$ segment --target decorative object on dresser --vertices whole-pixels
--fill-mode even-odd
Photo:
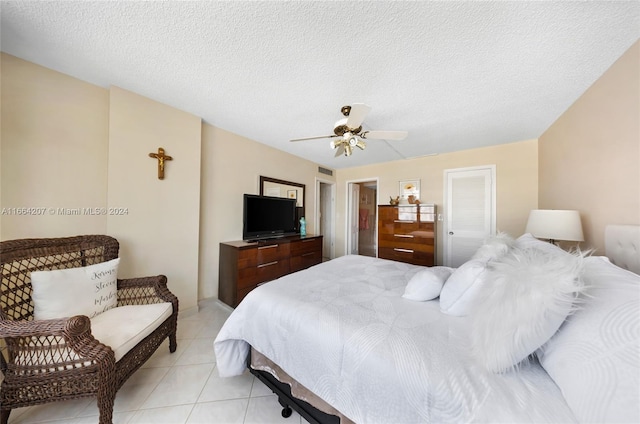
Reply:
[[[407,180],[399,182],[399,194],[401,199],[405,199],[407,201],[411,204],[414,204],[415,200],[420,198],[420,179],[414,180]]]
[[[378,258],[389,259],[418,265],[431,266],[435,265],[436,206],[432,204],[416,204],[412,205],[378,205]]]
[[[322,236],[307,235],[307,236],[294,236],[256,242],[248,242],[241,240],[220,243],[219,270],[219,299],[230,306],[236,307],[247,294],[259,285],[297,271],[304,269],[322,262]]]

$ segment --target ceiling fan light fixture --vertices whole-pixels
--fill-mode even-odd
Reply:
[[[299,141],[330,138],[329,148],[335,150],[334,157],[345,156],[350,156],[356,147],[363,151],[366,147],[366,140],[372,139],[385,140],[402,140],[408,136],[407,131],[363,131],[362,124],[365,117],[372,108],[362,103],[355,103],[350,106],[342,106],[341,113],[346,117],[336,121],[334,128],[334,134],[325,136],[311,137],[292,139],[290,141]]]
[[[352,149],[351,145],[347,144],[345,146],[345,156],[349,157],[352,153]]]

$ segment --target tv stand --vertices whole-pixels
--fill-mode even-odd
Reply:
[[[264,283],[322,262],[322,236],[309,235],[303,236],[298,235],[267,239],[246,241],[242,240],[225,242],[220,243],[219,266],[219,299],[231,307],[236,307],[247,294],[259,285]]]

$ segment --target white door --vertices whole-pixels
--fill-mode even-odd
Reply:
[[[355,183],[349,183],[348,210],[348,248],[347,250],[348,254],[358,254],[359,252],[358,248],[359,240],[359,210],[360,188],[359,184]]]
[[[446,217],[444,229],[444,265],[452,267],[457,267],[469,260],[486,238],[495,233],[495,165],[484,167],[445,170],[445,209]]]

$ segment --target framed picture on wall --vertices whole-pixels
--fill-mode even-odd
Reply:
[[[265,191],[265,195],[267,196],[276,197],[281,197],[280,190],[278,187],[270,187]]]
[[[400,197],[405,199],[409,199],[409,196],[413,195],[415,200],[420,198],[420,179],[415,180],[405,180],[399,182],[399,193]]]

